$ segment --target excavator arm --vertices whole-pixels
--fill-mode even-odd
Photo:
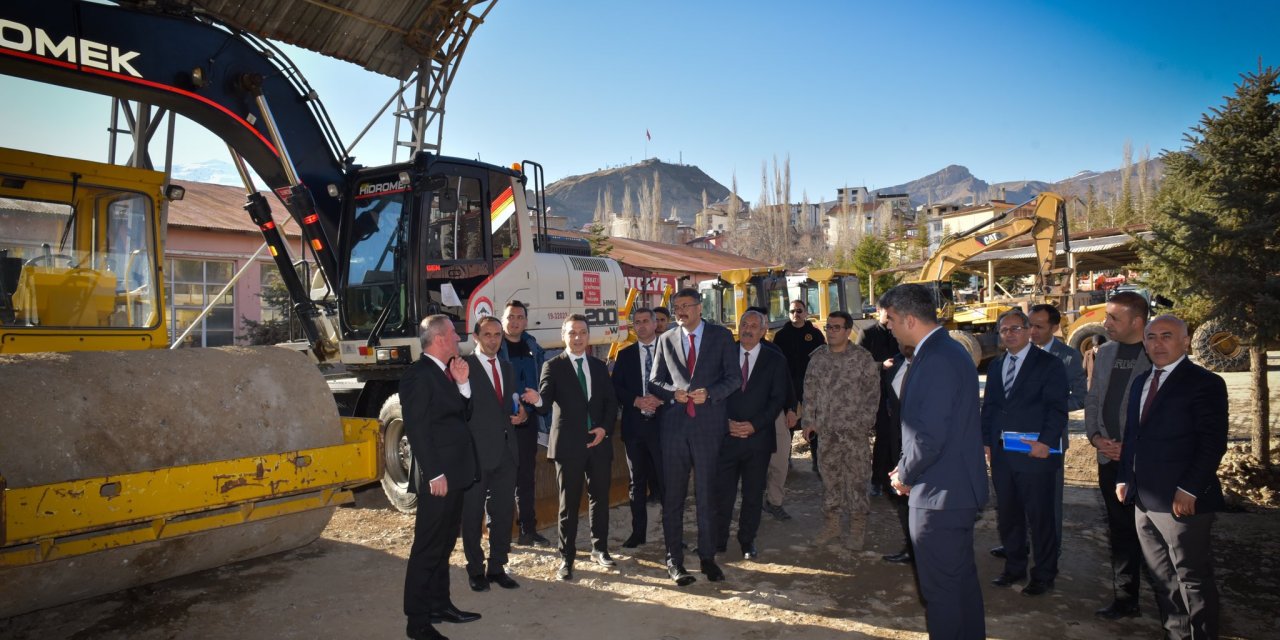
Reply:
[[[1018,217],[993,227],[989,226],[1005,219],[1025,205],[1009,209],[987,221],[954,236],[943,244],[926,262],[919,273],[918,281],[945,281],[968,259],[983,252],[1001,247],[1015,239],[1028,234],[1032,234],[1037,256],[1037,287],[1042,289],[1045,276],[1052,270],[1059,227],[1064,230],[1062,237],[1066,238],[1065,200],[1057,194],[1045,191],[1035,198],[1032,213],[1024,217]]]

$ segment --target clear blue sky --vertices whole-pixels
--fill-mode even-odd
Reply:
[[[467,51],[449,98],[445,129],[445,153],[503,164],[528,158],[543,162],[550,180],[651,157],[697,165],[727,187],[735,171],[744,198],[755,199],[760,191],[760,162],[790,156],[794,199],[833,199],[838,186],[887,187],[917,178],[952,164],[965,165],[984,181],[1059,180],[1085,169],[1118,168],[1126,139],[1138,154],[1182,147],[1182,137],[1209,107],[1221,104],[1243,71],[1280,63],[1280,3],[1268,1],[1071,2],[837,1],[768,2],[753,0],[611,2],[592,0],[499,0]],[[105,160],[107,99],[0,77],[0,144]],[[318,91],[348,144],[390,95],[396,83],[343,63],[300,51],[294,59]],[[177,163],[226,158],[225,147],[190,124],[179,129]],[[389,120],[371,132],[355,153],[363,165],[389,162],[392,138]]]

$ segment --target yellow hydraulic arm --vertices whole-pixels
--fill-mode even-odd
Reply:
[[[987,226],[1001,220],[1012,212],[1022,208],[1016,207],[976,227],[957,235],[945,242],[926,262],[919,274],[917,281],[924,282],[945,280],[968,259],[983,252],[997,248],[1023,235],[1032,234],[1037,256],[1037,285],[1042,288],[1044,276],[1052,270],[1059,220],[1065,220],[1065,200],[1057,193],[1045,192],[1037,196],[1032,214],[1025,217],[1019,217],[989,229],[983,230]]]

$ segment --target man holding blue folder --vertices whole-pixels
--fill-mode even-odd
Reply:
[[[1015,309],[1001,315],[998,323],[1000,338],[1007,352],[991,362],[988,370],[982,413],[983,433],[992,470],[993,484],[997,495],[998,531],[1006,552],[1005,570],[991,584],[1006,588],[1027,578],[1028,555],[1035,556],[1030,582],[1021,592],[1028,596],[1041,595],[1053,589],[1061,545],[1055,514],[1060,494],[1056,485],[1061,482],[1062,440],[1066,436],[1068,387],[1065,367],[1057,357],[1030,344],[1029,320],[1021,310]],[[1031,550],[1026,542],[1030,533]]]

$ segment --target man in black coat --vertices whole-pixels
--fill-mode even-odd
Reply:
[[[413,453],[408,490],[419,495],[414,532],[405,581],[404,610],[408,620],[407,635],[416,640],[444,638],[431,624],[443,621],[460,623],[478,620],[481,614],[458,610],[449,596],[448,559],[458,539],[464,491],[477,479],[476,453],[467,423],[472,411],[469,365],[458,356],[458,336],[450,318],[444,315],[432,315],[422,320],[419,330],[424,353],[406,372],[400,381],[399,398],[403,411],[404,429]]]
[[[1216,513],[1226,506],[1216,471],[1226,450],[1228,433],[1228,395],[1223,379],[1186,359],[1189,342],[1186,324],[1172,315],[1162,315],[1148,323],[1143,342],[1152,366],[1135,380],[1128,399],[1127,418],[1115,495],[1121,503],[1135,505],[1135,521],[1144,558],[1155,577],[1153,584],[1167,638],[1217,638],[1219,617],[1219,596],[1214,577],[1211,527]]]
[[[876,447],[883,446],[887,457],[895,462],[902,453],[900,396],[903,382],[909,370],[914,347],[904,346],[902,351],[890,359],[891,364],[881,370],[881,397],[875,425]],[[891,485],[888,472],[892,466],[880,473],[873,474],[873,483],[881,485],[884,494],[897,511],[903,535],[903,548],[898,553],[881,556],[885,561],[895,563],[913,563],[909,524],[909,509],[907,497],[898,495]]]
[[[520,586],[505,571],[510,549],[515,506],[515,494],[518,453],[515,425],[523,424],[527,418],[524,404],[517,399],[525,396],[531,403],[538,402],[537,393],[531,389],[517,387],[515,374],[511,364],[501,359],[499,351],[503,337],[502,321],[492,316],[479,319],[474,328],[477,345],[476,353],[465,358],[470,370],[470,384],[475,394],[472,400],[472,414],[468,421],[479,460],[479,480],[465,492],[462,516],[462,536],[470,587],[474,591],[487,591],[491,583],[511,590]],[[481,540],[487,516],[488,523],[489,555],[487,564]]]
[[[660,489],[662,471],[659,421],[666,405],[648,390],[648,376],[653,368],[656,355],[656,337],[654,315],[651,309],[642,308],[632,311],[632,324],[638,342],[620,350],[613,371],[612,378],[621,411],[622,434],[629,471],[629,499],[632,518],[632,532],[623,544],[623,548],[634,548],[646,542],[648,488],[656,482]]]
[[[1001,315],[997,325],[1006,353],[992,361],[988,370],[982,412],[984,441],[990,461],[997,500],[997,526],[1006,554],[1004,571],[992,581],[995,586],[1006,587],[1026,579],[1028,559],[1028,531],[1035,560],[1029,584],[1022,590],[1023,595],[1041,595],[1054,588],[1061,545],[1056,516],[1063,461],[1062,442],[1066,435],[1068,386],[1065,367],[1059,358],[1030,344],[1029,319],[1020,309],[1014,309]],[[1002,432],[1021,432],[1030,434],[1017,442],[1030,448],[1027,452],[1006,449]]]
[[[587,354],[589,327],[585,316],[573,313],[561,325],[566,350],[545,363],[541,373],[538,412],[552,415],[547,457],[555,463],[559,493],[559,550],[563,560],[556,575],[562,580],[571,580],[576,551],[578,521],[584,478],[588,495],[593,561],[607,568],[616,566],[607,549],[609,497],[612,460],[612,443],[609,438],[617,418],[617,403],[614,389],[604,362]]]
[[[721,445],[716,477],[717,552],[726,552],[733,511],[740,483],[742,496],[737,537],[745,559],[756,560],[759,554],[755,541],[761,518],[766,476],[770,458],[776,447],[774,433],[776,420],[785,405],[789,383],[785,358],[780,351],[762,343],[767,324],[765,316],[757,311],[747,311],[738,322],[740,356],[744,380],[741,387],[727,398],[728,431]]]

